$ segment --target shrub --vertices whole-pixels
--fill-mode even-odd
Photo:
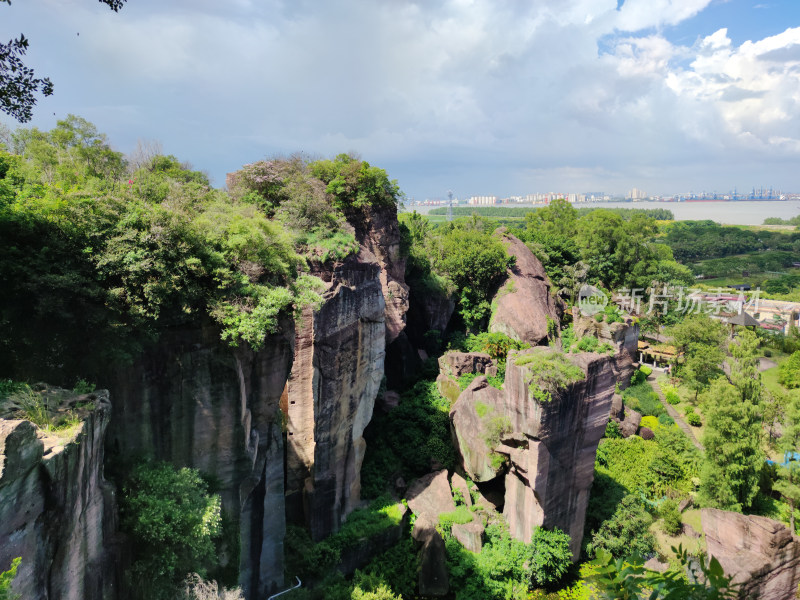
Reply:
[[[658,395],[654,392],[650,384],[645,381],[641,381],[623,391],[623,400],[625,405],[645,416],[659,416],[666,411],[659,400]]]
[[[587,548],[588,552],[591,556],[596,556],[599,551],[604,550],[616,558],[620,558],[634,554],[646,557],[652,554],[656,547],[656,539],[649,530],[653,518],[642,505],[638,498],[632,495],[627,495],[622,500],[611,519],[604,522],[598,531],[593,534],[591,542]]]
[[[663,528],[666,533],[673,536],[678,535],[682,530],[683,526],[679,509],[678,504],[674,499],[666,499],[661,504],[659,508],[659,514],[663,521]]]
[[[686,415],[686,420],[688,424],[695,427],[699,427],[702,425],[702,421],[700,417],[697,413],[691,412]]]
[[[0,600],[17,600],[19,596],[11,592],[11,585],[16,575],[19,565],[21,561],[21,557],[18,557],[12,560],[10,567],[7,571],[0,572]]]
[[[659,415],[658,420],[659,425],[666,427],[674,425],[675,423],[674,419],[666,413]]]
[[[438,520],[441,530],[443,535],[450,535],[453,524],[465,524],[473,521],[474,517],[473,514],[465,504],[457,507],[455,511],[440,514]]]
[[[680,396],[675,388],[671,387],[667,389],[665,395],[665,399],[668,403],[672,405],[678,405],[681,401]]]
[[[779,368],[779,372],[778,376],[779,382],[788,388],[796,388],[800,387],[800,351],[795,351]]]
[[[505,360],[510,350],[520,350],[530,348],[530,344],[514,339],[503,333],[497,332],[493,333],[486,332],[475,335],[471,334],[466,339],[465,345],[468,352],[481,352],[489,354],[493,359],[503,361]]]
[[[619,424],[616,421],[610,420],[607,424],[605,432],[604,437],[610,439],[619,439],[623,437]]]
[[[214,541],[221,533],[220,497],[209,494],[207,485],[196,470],[187,468],[178,469],[167,463],[143,463],[136,466],[123,486],[121,509],[123,530],[131,537],[134,561],[129,573],[132,586],[139,591],[141,597],[173,599],[178,584],[189,573],[197,573],[202,576],[215,565],[216,553]]]
[[[552,352],[534,352],[518,356],[514,361],[517,366],[527,367],[527,381],[532,398],[539,402],[548,402],[552,400],[552,393],[569,385],[585,378],[585,374],[581,368],[573,364],[562,354],[557,353]]]
[[[653,369],[650,367],[646,365],[641,365],[638,370],[641,373],[645,376],[645,378],[652,374]]]
[[[659,425],[659,421],[656,417],[652,416],[644,416],[640,423],[640,427],[645,427],[655,432]]]
[[[532,549],[532,555],[530,561],[531,579],[536,585],[543,586],[550,585],[557,582],[565,575],[572,563],[572,556],[570,548],[570,536],[558,529],[548,530],[541,527],[535,527],[530,545]]]

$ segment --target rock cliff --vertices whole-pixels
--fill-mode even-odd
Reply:
[[[734,583],[741,584],[739,598],[757,598],[761,600],[790,600],[795,598],[800,580],[800,538],[792,533],[786,525],[766,517],[747,515],[714,509],[703,509],[701,514],[703,531],[705,535],[708,554],[718,560],[726,574],[733,577]]]
[[[570,535],[573,556],[578,559],[589,493],[593,479],[596,449],[607,424],[616,382],[627,382],[632,374],[636,334],[622,336],[613,356],[588,353],[566,355],[564,359],[579,369],[573,379],[554,389],[547,389],[550,399],[536,399],[534,391],[542,385],[532,378],[524,357],[552,356],[553,350],[538,348],[509,355],[503,390],[490,387],[485,377],[479,377],[459,396],[450,413],[453,429],[463,468],[475,482],[503,481],[505,492],[503,511],[514,537],[529,542],[534,526],[558,528]]]
[[[110,408],[107,391],[81,396],[50,388],[45,393],[58,397],[62,407],[70,407],[81,421],[65,431],[46,434],[27,420],[0,420],[0,571],[7,570],[13,558],[22,557],[12,590],[26,600],[91,600],[115,597],[114,564],[107,560],[106,548],[114,532],[115,503],[112,489],[103,478],[104,435],[109,422]]]
[[[303,508],[303,517],[314,539],[318,540],[338,530],[346,515],[354,509],[360,498],[360,469],[365,449],[363,431],[370,420],[383,375],[386,341],[385,307],[380,276],[382,271],[377,263],[364,261],[363,254],[337,265],[333,270],[323,304],[318,311],[306,311],[297,327],[294,365],[283,403],[287,419],[287,495],[289,504]]]
[[[114,414],[107,437],[108,453],[118,460],[142,455],[197,469],[217,480],[224,510],[239,528],[240,545],[239,554],[240,583],[245,593],[263,595],[283,585],[284,488],[283,441],[279,403],[291,367],[293,337],[287,334],[271,336],[259,353],[243,348],[233,349],[220,342],[218,330],[210,325],[193,329],[164,332],[157,344],[147,350],[130,366],[110,373],[107,385],[114,391]],[[283,331],[291,331],[292,322],[284,322]],[[227,553],[235,557],[237,548],[230,548]]]

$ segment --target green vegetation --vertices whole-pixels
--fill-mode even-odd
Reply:
[[[581,368],[571,363],[564,355],[552,351],[546,352],[535,351],[517,356],[514,360],[515,365],[519,367],[525,367],[526,373],[526,380],[532,400],[545,403],[552,401],[554,393],[565,388],[569,385],[585,379],[585,374]]]
[[[401,394],[399,405],[388,414],[376,413],[364,436],[370,449],[366,456],[361,470],[362,494],[366,497],[376,497],[383,493],[393,477],[402,476],[407,482],[428,473],[433,461],[447,468],[452,468],[455,462],[455,452],[451,443],[449,419],[450,403],[438,393],[434,380],[421,380]]]
[[[645,570],[642,557],[622,558],[614,558],[610,552],[601,552],[590,565],[589,578],[599,597],[611,600],[637,600],[645,596],[653,600],[714,600],[733,599],[738,597],[738,585],[731,583],[732,578],[725,575],[718,561],[713,557],[708,561],[703,555],[697,560],[692,560],[687,551],[680,546],[671,549],[678,558],[678,564],[663,573]],[[692,574],[687,578],[687,572]]]
[[[372,501],[368,507],[354,510],[339,531],[318,543],[312,542],[306,528],[289,525],[284,543],[286,548],[287,572],[305,579],[309,577],[318,580],[338,564],[342,552],[358,545],[366,539],[402,522],[403,511],[397,502],[384,495]]]
[[[677,221],[669,225],[666,229],[665,241],[672,249],[677,260],[682,261],[724,257],[770,250],[796,253],[800,247],[800,234],[788,234],[776,231],[755,231],[743,228],[722,226],[709,220],[704,221]],[[717,274],[709,272],[705,275]]]
[[[483,600],[497,598],[524,600],[532,587],[551,585],[562,579],[571,565],[571,554],[569,548],[569,536],[558,530],[549,531],[539,528],[534,529],[531,543],[527,544],[511,538],[504,525],[489,524],[486,529],[486,540],[480,554],[474,554],[466,550],[453,538],[447,535],[446,542],[451,589],[455,592],[455,600]]]
[[[659,516],[663,519],[662,527],[667,534],[674,536],[680,533],[683,527],[680,510],[677,502],[673,499],[666,499],[661,504],[659,508]]]
[[[649,416],[658,417],[666,412],[660,401],[658,395],[647,381],[641,381],[625,389],[622,394],[624,404],[628,407],[638,412],[644,416]]]
[[[596,556],[602,552],[607,552],[617,559],[634,554],[645,557],[652,555],[655,551],[656,541],[649,529],[653,519],[637,497],[632,495],[627,495],[621,501],[611,518],[603,523],[599,530],[593,534],[591,543],[586,548],[590,556]]]
[[[16,575],[19,565],[21,561],[21,557],[18,557],[12,560],[10,567],[8,570],[0,572],[0,600],[17,600],[19,596],[11,592],[11,585]]]
[[[196,573],[203,577],[216,567],[217,555],[215,543],[222,533],[220,497],[208,493],[208,486],[195,470],[187,468],[178,469],[167,463],[141,463],[132,470],[122,487],[121,508],[121,528],[130,536],[133,562],[127,574],[130,587],[142,598],[172,600],[180,584],[189,573]]]
[[[780,365],[778,379],[779,383],[788,388],[792,389],[800,387],[800,351],[797,351],[792,354],[790,358]]]

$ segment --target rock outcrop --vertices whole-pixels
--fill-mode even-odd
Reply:
[[[703,509],[701,514],[703,531],[705,535],[708,555],[717,559],[727,575],[732,575],[734,583],[741,584],[739,598],[757,598],[761,600],[790,600],[795,598],[800,580],[800,538],[792,533],[783,523],[764,517],[742,514],[714,509]]]
[[[400,233],[397,218],[397,206],[384,207],[368,209],[362,220],[352,222],[356,233],[356,238],[361,247],[360,258],[362,262],[375,263],[380,267],[379,277],[385,303],[386,345],[392,344],[406,326],[406,314],[409,308],[409,288],[405,282],[405,271],[406,259],[400,254]]]
[[[589,494],[593,479],[596,449],[607,425],[616,383],[628,381],[632,374],[636,335],[624,335],[612,356],[589,353],[565,355],[565,359],[578,367],[583,375],[557,389],[548,389],[550,400],[535,399],[535,385],[523,358],[529,355],[552,355],[552,350],[537,348],[508,356],[503,391],[490,387],[485,377],[477,377],[459,397],[450,414],[462,467],[475,482],[485,482],[503,478],[505,489],[504,514],[514,537],[529,542],[534,526],[558,528],[570,535],[573,557],[578,558]]]
[[[111,412],[106,391],[81,396],[53,389],[44,392],[57,395],[63,406],[70,406],[81,421],[69,430],[46,434],[27,420],[0,420],[0,571],[7,570],[13,558],[22,557],[12,590],[26,600],[96,600],[113,597],[116,589],[113,564],[106,553],[115,529],[115,506],[112,488],[105,482],[103,474],[104,436]]]
[[[451,404],[455,402],[461,392],[458,380],[462,375],[474,373],[483,374],[494,377],[497,373],[497,365],[487,353],[467,353],[455,351],[448,351],[438,359],[440,372],[437,378],[437,388],[441,395],[450,400]]]
[[[509,255],[515,259],[514,265],[508,269],[507,279],[493,299],[493,311],[489,326],[490,332],[500,332],[533,345],[541,344],[548,339],[548,323],[559,323],[564,304],[551,293],[551,284],[541,263],[523,242],[502,228],[494,233],[501,237]]]
[[[290,503],[304,509],[303,517],[316,541],[338,530],[344,519],[358,504],[360,497],[360,469],[366,446],[362,434],[371,417],[383,374],[386,340],[385,309],[380,276],[382,271],[377,263],[352,258],[334,267],[323,305],[316,311],[307,310],[297,328],[295,360],[284,401],[284,410],[287,417],[287,498]]]
[[[212,326],[164,332],[157,344],[149,348],[128,368],[114,370],[106,383],[114,392],[114,413],[107,436],[107,447],[110,453],[123,457],[142,455],[197,469],[218,479],[224,512],[240,528],[240,583],[246,597],[266,595],[283,586],[284,488],[284,445],[279,404],[292,363],[292,322],[283,322],[283,333],[269,337],[262,350],[255,352],[245,348],[233,349],[220,342],[218,329]]]
[[[420,555],[420,568],[418,576],[418,585],[420,596],[445,596],[449,590],[449,580],[446,561],[446,550],[444,540],[436,528],[440,514],[454,511],[456,507],[453,500],[446,470],[440,470],[426,475],[416,480],[407,491],[408,506],[416,517],[412,537],[421,544]]]

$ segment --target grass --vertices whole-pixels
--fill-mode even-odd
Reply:
[[[527,368],[526,380],[533,400],[541,402],[548,402],[552,400],[552,393],[585,378],[585,374],[581,368],[573,364],[561,353],[549,352],[534,352],[517,356],[514,360],[515,365]]]

